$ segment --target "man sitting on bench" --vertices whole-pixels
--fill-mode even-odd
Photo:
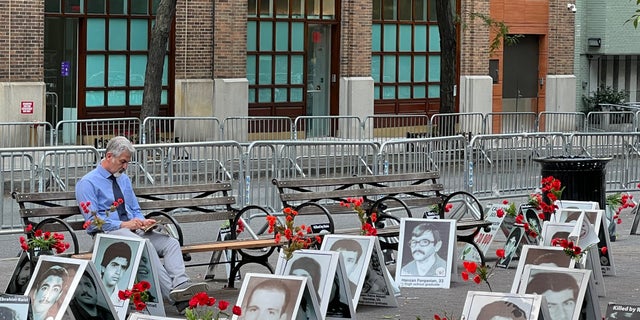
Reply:
[[[95,169],[85,175],[76,185],[76,200],[80,203],[89,202],[88,211],[98,213],[104,221],[100,230],[90,223],[86,232],[93,236],[99,232],[135,238],[143,238],[148,239],[155,250],[148,250],[153,265],[158,266],[161,291],[165,298],[176,306],[180,312],[188,306],[188,301],[194,294],[207,290],[207,285],[203,283],[192,283],[186,273],[183,257],[178,240],[165,234],[153,230],[146,232],[142,229],[156,223],[154,219],[147,219],[143,216],[138,201],[133,191],[130,178],[124,173],[127,168],[135,149],[127,138],[120,136],[110,139],[106,147],[105,156]],[[94,217],[91,213],[86,213],[81,209],[86,221],[93,221]],[[112,204],[122,199],[115,212],[108,211]],[[164,256],[164,267],[159,257]]]

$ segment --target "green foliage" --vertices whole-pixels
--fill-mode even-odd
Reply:
[[[637,29],[639,24],[640,24],[640,8],[637,8],[635,12],[631,17],[631,18],[625,21],[625,24],[629,22],[632,22],[635,28]],[[636,5],[640,6],[640,0],[636,0]]]
[[[584,97],[584,101],[588,112],[592,111],[599,110],[599,104],[623,104],[626,94],[624,90],[618,91],[609,86],[601,86],[592,96],[588,97]]]
[[[504,41],[504,44],[509,46],[517,44],[519,38],[525,37],[521,34],[514,35],[510,35],[508,26],[503,22],[494,20],[490,17],[484,14],[478,13],[472,13],[471,16],[472,19],[478,18],[482,20],[484,24],[490,27],[490,29],[496,33],[496,35],[491,41],[489,48],[489,52],[490,54],[501,47],[502,42]]]

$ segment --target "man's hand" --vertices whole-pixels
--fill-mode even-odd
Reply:
[[[143,220],[143,226],[147,227],[148,226],[155,224],[157,221],[154,219],[147,219]]]
[[[121,228],[126,228],[132,230],[136,230],[141,228],[145,225],[145,221],[149,221],[147,220],[133,219],[132,220],[121,222]]]

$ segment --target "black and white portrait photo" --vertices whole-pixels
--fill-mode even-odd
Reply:
[[[498,293],[479,291],[468,291],[463,310],[463,319],[486,320],[527,320],[550,319],[548,312],[543,303],[542,297],[538,295],[509,293]]]
[[[73,283],[79,281],[75,278],[81,264],[73,260],[55,257],[41,256],[34,272],[33,276],[25,293],[31,300],[31,311],[33,320],[37,320],[62,319],[69,303],[73,296],[75,290]],[[80,273],[76,276],[80,278]]]
[[[452,259],[455,241],[455,220],[423,219],[411,219],[403,218],[401,221],[400,236],[402,240],[399,246],[399,260],[402,266],[396,269],[396,281],[400,286],[419,287],[449,287],[452,264]]]
[[[523,245],[520,257],[511,290],[512,293],[518,292],[518,287],[520,286],[522,273],[525,265],[534,265],[545,266],[560,267],[573,268],[575,264],[575,260],[565,254],[562,247],[539,246]]]
[[[241,288],[237,304],[241,306],[242,314],[241,316],[234,315],[232,319],[237,320],[295,320],[303,296],[304,284],[304,278],[300,277],[283,276],[266,274],[248,273],[246,275]]]
[[[375,237],[363,236],[327,235],[323,239],[321,250],[339,252],[342,256],[349,282],[349,289],[356,306],[364,280],[375,241]]]
[[[517,254],[524,232],[523,228],[519,227],[514,227],[508,237],[505,243],[504,247],[505,253],[505,257],[499,259],[497,265],[504,268],[508,268],[511,261]]]
[[[125,290],[131,288],[134,284],[145,241],[144,239],[140,239],[121,236],[102,234],[96,236],[92,259],[98,272],[107,294],[119,315],[126,315],[128,307],[129,301],[119,299],[118,294],[119,290]]]
[[[29,312],[30,305],[29,297],[21,295],[11,294],[0,294],[0,320],[27,320]]]
[[[12,294],[24,294],[27,286],[31,277],[31,264],[28,258],[27,253],[23,251],[21,254],[11,277],[5,293]]]
[[[591,270],[526,265],[523,274],[523,280],[519,289],[519,293],[536,294],[545,296],[547,303],[551,319],[556,320],[578,320],[580,317],[580,310],[585,297]]]

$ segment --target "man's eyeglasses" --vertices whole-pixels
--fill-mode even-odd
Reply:
[[[421,240],[413,240],[409,241],[409,245],[413,247],[418,245],[423,246],[427,246],[435,243],[435,241],[427,239],[423,239]]]

